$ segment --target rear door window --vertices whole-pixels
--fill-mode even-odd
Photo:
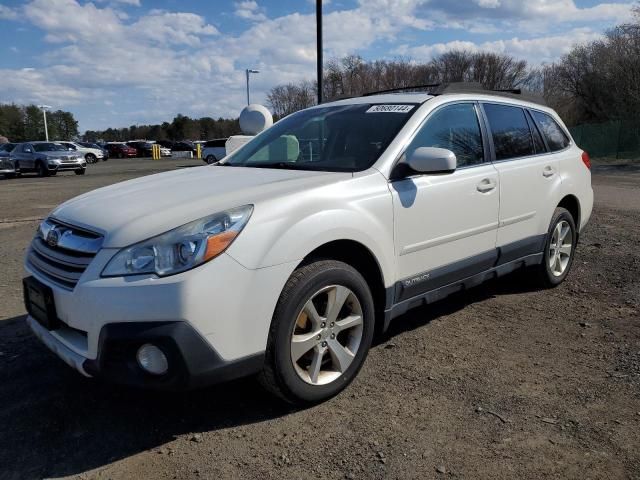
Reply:
[[[493,140],[495,150],[496,160],[504,160],[533,155],[535,154],[535,150],[532,135],[523,109],[519,107],[506,105],[492,104],[483,104],[484,109],[489,123]]]
[[[537,111],[530,111],[536,123],[544,136],[551,151],[557,151],[565,148],[570,144],[569,139],[565,133],[557,123],[550,115]]]

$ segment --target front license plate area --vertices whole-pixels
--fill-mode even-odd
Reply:
[[[59,327],[59,320],[56,312],[53,293],[52,289],[39,281],[33,277],[28,277],[23,280],[23,286],[25,306],[29,314],[40,324],[49,330],[53,330]]]

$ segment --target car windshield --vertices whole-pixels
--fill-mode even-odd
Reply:
[[[349,105],[314,108],[295,113],[279,122],[242,147],[223,163],[225,165],[251,167],[353,172],[367,169],[373,165],[415,110],[416,104],[353,104]]]
[[[39,152],[56,151],[67,151],[67,147],[63,146],[59,144],[51,143],[37,143],[33,145],[35,151]]]

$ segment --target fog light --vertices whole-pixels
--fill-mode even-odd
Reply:
[[[150,344],[143,344],[138,350],[136,355],[137,361],[140,367],[147,372],[156,375],[160,375],[165,374],[168,370],[168,361],[164,353],[157,346]]]

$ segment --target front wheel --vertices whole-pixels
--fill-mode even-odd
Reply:
[[[86,168],[82,168],[80,169],[74,170],[74,173],[77,175],[84,175],[86,171]]]
[[[577,241],[577,231],[574,218],[568,210],[558,207],[555,211],[551,221],[545,245],[543,260],[541,264],[537,266],[537,276],[541,285],[547,288],[555,287],[564,281],[569,272],[573,262]]]
[[[218,161],[214,155],[208,155],[205,160],[207,164],[211,165],[212,164]]]
[[[97,158],[94,154],[88,153],[85,157],[86,162],[89,164],[93,164],[97,162]]]
[[[349,385],[364,363],[372,341],[375,323],[373,298],[365,280],[354,268],[342,262],[331,260],[320,260],[297,269],[288,280],[278,301],[270,329],[264,368],[260,380],[265,388],[291,404],[312,404],[331,398]]]
[[[50,172],[46,165],[42,162],[38,162],[37,170],[38,174],[38,176],[43,177],[48,177],[50,174]]]

